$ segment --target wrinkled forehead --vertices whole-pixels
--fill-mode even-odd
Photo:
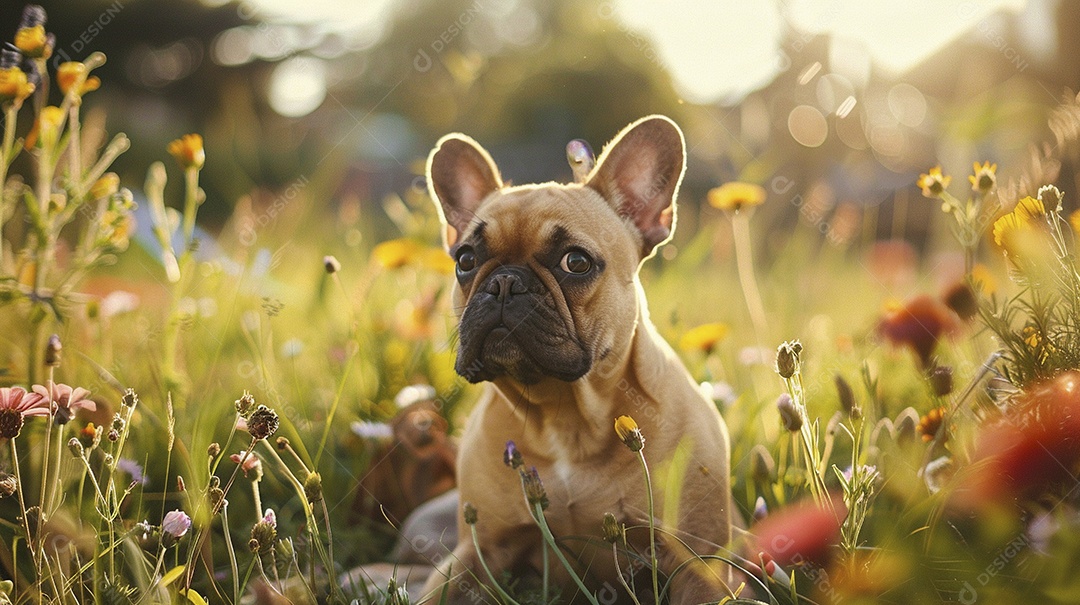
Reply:
[[[499,191],[481,205],[464,241],[475,244],[482,242],[491,254],[512,260],[515,256],[531,255],[550,248],[580,247],[595,255],[634,254],[632,238],[624,223],[599,193],[590,188],[577,185],[546,184],[548,185],[512,187]]]

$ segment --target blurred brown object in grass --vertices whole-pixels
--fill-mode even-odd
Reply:
[[[376,444],[371,459],[371,464],[360,481],[354,505],[354,515],[380,522],[388,518],[397,525],[404,521],[407,515],[421,504],[456,487],[456,447],[448,435],[448,423],[439,413],[434,401],[426,399],[406,405],[391,421],[392,436],[389,440]]]
[[[950,309],[930,296],[920,294],[901,305],[894,306],[888,309],[878,325],[878,332],[894,345],[909,347],[915,354],[923,370],[933,368],[933,355],[941,338],[956,332],[959,326],[956,316]]]

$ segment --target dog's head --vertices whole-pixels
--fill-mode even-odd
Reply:
[[[428,183],[443,220],[445,246],[456,262],[455,308],[460,314],[456,371],[472,383],[507,376],[528,385],[550,377],[569,382],[586,375],[597,361],[626,352],[637,316],[636,274],[640,263],[671,237],[675,224],[675,197],[685,168],[685,146],[680,128],[666,117],[650,115],[628,126],[606,147],[584,183],[505,186],[490,155],[472,139],[458,133],[442,137],[428,159]]]

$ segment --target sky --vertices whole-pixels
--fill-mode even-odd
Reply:
[[[1039,31],[1049,32],[1054,0],[1021,0],[682,0],[604,0],[598,3],[598,18],[611,20],[613,27],[641,32],[658,60],[669,70],[682,97],[689,102],[731,104],[769,83],[784,68],[802,37],[784,39],[785,19],[806,36],[824,33],[832,36],[831,68],[856,84],[869,74],[871,64],[891,75],[900,75],[961,35],[973,30],[992,31],[994,15],[1003,11],[1027,11],[1035,45],[1039,43]],[[401,0],[363,0],[355,3],[338,0],[243,0],[241,9],[257,11],[259,15],[288,22],[317,23],[328,29],[358,38],[373,39]],[[515,0],[477,0],[482,9],[487,5],[501,12],[512,12]],[[293,67],[286,75],[311,78],[310,72]],[[293,87],[284,82],[279,87],[283,94]],[[212,3],[224,0],[203,0]]]

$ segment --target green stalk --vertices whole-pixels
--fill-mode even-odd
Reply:
[[[652,571],[652,580],[654,596],[654,603],[659,604],[660,600],[658,576],[658,564],[656,554],[657,546],[655,536],[655,524],[654,497],[650,474],[644,455],[643,448],[637,451],[645,480],[647,489],[648,521],[650,545],[650,559]]]
[[[636,596],[633,589],[628,585],[623,575],[618,559],[617,544],[612,541],[612,548],[613,558],[619,582],[625,589],[635,605],[642,605],[640,601]]]
[[[493,586],[505,603],[516,605],[520,605],[517,601],[512,598],[500,585],[484,559],[480,546],[476,529],[475,524],[470,524],[470,529],[473,542],[477,555],[478,560]],[[544,604],[548,603],[545,597]]]
[[[539,526],[542,534],[545,540],[556,555],[562,565],[569,573],[574,582],[592,605],[599,605],[597,598],[589,591],[556,544],[554,537],[546,521],[541,504],[538,502],[533,505],[533,515]]]
[[[0,147],[0,236],[2,236],[3,226],[3,219],[6,209],[6,200],[3,195],[6,188],[7,173],[10,163],[14,157],[14,140],[17,111],[15,104],[11,103],[5,109],[5,123],[2,147]],[[3,266],[3,246],[0,244],[0,271]]]
[[[760,343],[767,335],[767,326],[766,315],[754,273],[751,237],[749,227],[749,215],[745,212],[736,212],[732,217],[733,234],[736,258],[740,284],[752,323],[754,328],[756,340]]]
[[[231,572],[233,587],[234,603],[240,603],[240,592],[239,573],[237,565],[237,561],[228,525],[227,516],[227,505],[223,505],[221,512],[222,526],[228,555],[230,562]]]
[[[22,524],[26,534],[27,546],[30,550],[32,555],[36,558],[36,550],[30,531],[27,515],[27,509],[24,498],[23,491],[23,483],[21,476],[20,467],[16,443],[16,438],[9,439],[11,453],[12,463],[16,480],[20,513],[22,516]],[[40,569],[35,563],[35,584],[40,585]]]

